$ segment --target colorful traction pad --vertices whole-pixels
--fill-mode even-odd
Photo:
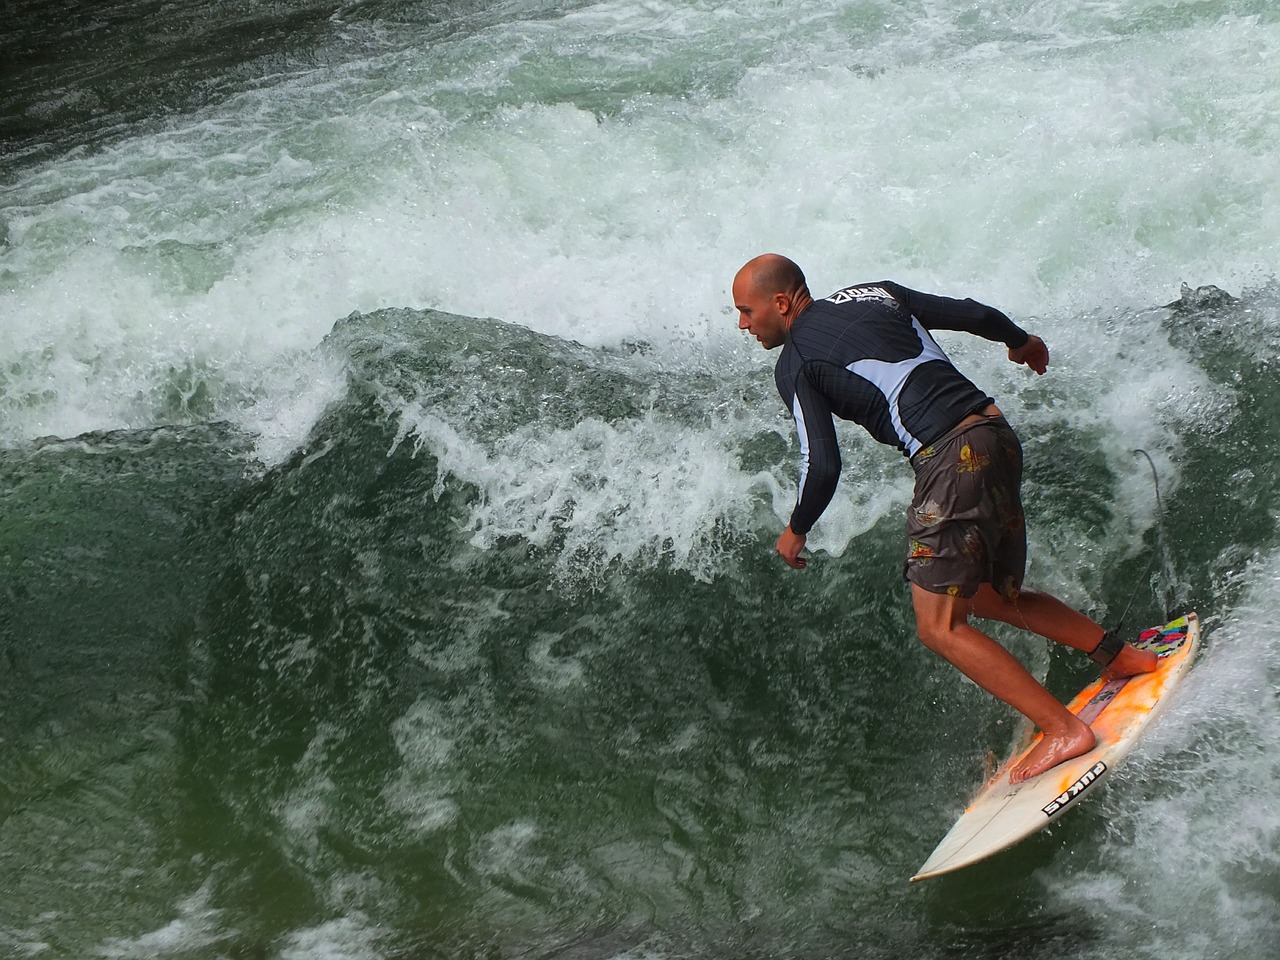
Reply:
[[[1134,643],[1135,648],[1155,651],[1159,657],[1163,658],[1180,648],[1186,642],[1188,621],[1185,615],[1162,627],[1154,627],[1143,631]]]

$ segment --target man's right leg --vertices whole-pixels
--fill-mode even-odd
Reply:
[[[961,597],[932,593],[913,582],[912,593],[919,636],[926,646],[945,659],[980,686],[1029,718],[1043,733],[1041,740],[1012,773],[1011,782],[1019,782],[1092,749],[1097,741],[1088,725],[1072,714],[1036,680],[1017,659],[1002,646],[967,621],[973,601]]]

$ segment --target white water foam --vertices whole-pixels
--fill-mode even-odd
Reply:
[[[206,884],[197,892],[179,902],[176,909],[178,916],[172,921],[157,929],[132,938],[112,938],[94,950],[94,955],[117,960],[152,960],[162,958],[201,955],[211,947],[227,940],[235,933],[224,928],[220,920],[222,911],[212,906],[210,885]]]
[[[383,796],[389,807],[404,816],[406,829],[413,835],[426,835],[446,827],[458,817],[458,805],[451,795],[459,778],[453,752],[462,727],[462,717],[456,709],[445,711],[437,703],[424,699],[414,704],[391,728],[403,761],[397,779],[384,788]]]
[[[613,564],[664,560],[705,580],[718,571],[729,548],[725,536],[749,526],[756,494],[777,491],[776,482],[766,474],[748,475],[739,470],[733,446],[736,430],[722,422],[705,429],[690,429],[655,414],[613,425],[590,417],[569,428],[549,430],[539,423],[519,428],[491,448],[462,433],[431,411],[411,407],[402,414],[401,434],[412,435],[415,449],[428,449],[438,460],[437,494],[457,481],[477,485],[482,497],[472,506],[468,526],[471,544],[485,549],[508,537],[518,537],[539,548],[555,550],[555,568],[566,582],[593,583]]]
[[[280,960],[380,960],[387,952],[378,946],[387,934],[385,930],[368,922],[361,914],[349,914],[312,927],[298,930],[290,934],[285,945],[278,954]]]
[[[73,155],[31,173],[6,192],[0,441],[203,417],[227,417],[264,436],[264,457],[279,458],[341,387],[338,375],[310,353],[337,317],[383,306],[431,307],[506,319],[593,345],[648,338],[677,362],[736,349],[727,282],[740,261],[764,248],[780,248],[803,260],[818,288],[889,275],[913,286],[993,301],[1019,317],[1040,314],[1056,336],[1087,310],[1145,307],[1169,298],[1180,279],[1241,288],[1274,272],[1263,253],[1280,240],[1273,153],[1279,111],[1270,67],[1280,50],[1280,27],[1251,18],[1204,17],[1154,31],[1121,2],[1068,12],[1008,3],[978,14],[931,5],[743,4],[731,11],[621,2],[596,5],[557,19],[510,23],[286,80],[91,155]],[[630,63],[633,70],[614,86],[604,78]]]

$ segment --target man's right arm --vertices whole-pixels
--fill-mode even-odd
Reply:
[[[831,408],[827,400],[810,382],[802,370],[795,378],[793,394],[790,401],[801,450],[801,463],[796,504],[789,525],[793,533],[802,536],[806,535],[829,504],[836,490],[841,469],[841,460]]]

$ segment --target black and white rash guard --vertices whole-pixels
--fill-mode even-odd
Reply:
[[[789,525],[795,533],[806,534],[831,501],[842,466],[832,416],[861,424],[877,441],[896,447],[908,458],[947,432],[965,417],[994,402],[953,366],[927,331],[938,329],[964,331],[1016,348],[1026,344],[1029,335],[998,310],[970,299],[960,300],[921,293],[889,281],[847,287],[809,305],[792,323],[774,372],[779,393],[795,418],[802,458],[797,503]]]

